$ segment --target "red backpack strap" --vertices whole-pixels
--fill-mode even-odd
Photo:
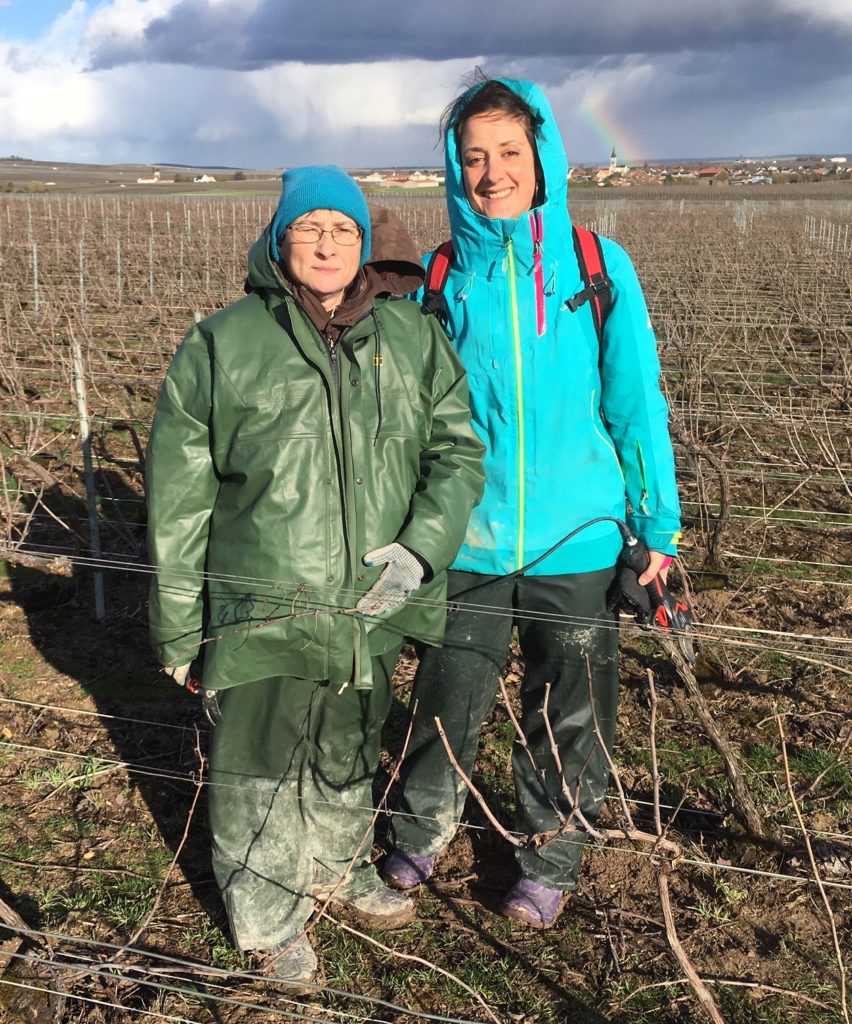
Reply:
[[[596,233],[586,228],[574,224],[573,235],[575,252],[585,288],[565,303],[573,313],[589,300],[592,304],[592,314],[599,343],[601,344],[604,326],[612,301],[612,284],[607,274],[600,239]]]
[[[432,253],[427,264],[421,308],[426,312],[435,315],[449,336],[452,337],[449,325],[450,317],[444,291],[449,275],[453,257],[453,246],[452,239],[448,239],[439,245]]]

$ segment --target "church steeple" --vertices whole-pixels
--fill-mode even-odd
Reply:
[[[617,169],[617,159],[615,147],[613,146],[610,158],[610,162],[609,166],[610,174],[615,173]]]

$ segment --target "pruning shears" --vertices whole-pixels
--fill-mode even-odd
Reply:
[[[206,688],[201,679],[191,674],[185,684],[187,691],[194,695],[200,695],[205,716],[211,725],[215,727],[222,721],[222,714],[216,690]]]
[[[693,627],[692,614],[687,604],[672,593],[659,573],[642,588],[628,576],[632,573],[637,581],[650,563],[649,551],[642,541],[631,534],[626,537],[619,559],[622,575],[619,581],[619,604],[623,601],[636,616],[638,623],[646,628],[657,628],[663,633],[674,637],[682,654],[689,664],[695,664],[695,651],[692,637]],[[626,569],[628,578],[623,577]]]

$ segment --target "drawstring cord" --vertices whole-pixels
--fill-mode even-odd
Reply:
[[[371,308],[371,312],[375,327],[375,349],[373,361],[374,365],[374,378],[377,407],[377,424],[376,431],[373,442],[373,446],[376,446],[383,419],[380,380],[382,362],[381,347],[381,332],[380,323],[376,314],[375,310]]]

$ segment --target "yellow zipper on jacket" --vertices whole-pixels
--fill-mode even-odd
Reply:
[[[525,462],[524,458],[525,442],[523,389],[522,355],[518,309],[515,264],[512,238],[507,243],[512,330],[515,364],[515,378],[517,398],[518,426],[518,518],[517,569],[521,568],[524,564],[525,506]]]
[[[637,439],[636,444],[637,459],[642,486],[640,500],[640,509],[643,514],[649,515],[648,506],[647,506],[649,495],[647,484],[646,473],[644,458],[641,442]]]
[[[623,482],[626,483],[624,472],[619,458],[617,452],[611,439],[598,429],[595,416],[595,398],[597,393],[597,389],[593,389],[591,393],[590,408],[590,415],[595,433],[599,438],[608,448],[612,453],[616,463]]]

